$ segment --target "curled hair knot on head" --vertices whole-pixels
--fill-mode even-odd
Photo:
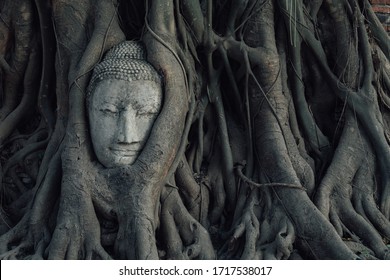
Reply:
[[[146,61],[146,51],[142,42],[138,41],[123,41],[109,50],[105,55],[102,61],[95,66],[87,91],[87,98],[93,93],[96,86],[100,81],[108,79],[121,80],[128,81],[128,82],[140,80],[153,81],[161,85],[161,77],[152,65]]]

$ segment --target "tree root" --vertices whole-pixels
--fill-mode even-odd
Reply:
[[[258,259],[256,248],[256,244],[259,237],[260,231],[260,225],[259,221],[257,217],[255,208],[258,203],[258,196],[257,198],[258,191],[252,192],[247,201],[247,207],[243,211],[242,215],[238,221],[232,232],[231,236],[225,245],[221,249],[218,254],[219,258],[226,259]]]
[[[161,239],[164,241],[166,254],[165,258],[170,259],[215,259],[215,255],[211,241],[207,231],[200,223],[191,216],[183,204],[176,188],[164,188],[161,198],[161,224],[160,229]]]
[[[0,27],[0,31],[2,35],[2,39],[0,42],[0,57],[2,57],[3,62],[3,66],[6,70],[5,77],[5,86],[4,91],[5,95],[5,99],[0,110],[0,120],[3,120],[14,110],[18,103],[19,99],[19,87],[22,82],[29,59],[30,52],[33,40],[33,29],[34,8],[31,1],[21,0],[15,1],[7,1],[6,6],[7,11],[0,11],[5,12],[5,16]],[[7,70],[8,67],[4,67],[4,57],[10,48],[14,49],[8,71]]]
[[[381,232],[389,233],[390,228],[386,228],[388,222],[382,223],[387,219],[377,210],[372,210],[377,208],[374,202],[375,184],[373,179],[375,170],[374,155],[364,133],[362,133],[351,113],[347,113],[346,125],[341,139],[332,162],[318,191],[316,199],[319,208],[335,225],[340,235],[350,232],[357,235],[375,254],[379,258],[387,258],[389,249],[383,242],[382,238],[372,224],[378,225]],[[369,210],[370,216],[369,218],[365,209]],[[348,166],[345,165],[345,159],[348,159]]]
[[[200,196],[201,192],[201,186],[196,182],[186,159],[183,159],[176,171],[175,175],[176,175],[175,179],[178,186],[180,190],[181,195],[187,208],[191,214],[195,219],[199,220],[201,213],[199,212],[203,210],[199,208],[201,205],[198,200]]]
[[[269,190],[263,191],[253,190],[247,199],[247,207],[244,209],[241,217],[233,228],[232,233],[227,242],[222,248],[219,253],[220,258],[227,259],[263,259],[267,260],[282,259],[288,259],[293,251],[293,244],[295,240],[295,230],[278,201],[272,204],[270,200],[271,196]],[[259,195],[264,196],[261,200]]]
[[[226,192],[224,186],[223,180],[223,176],[221,170],[219,169],[220,155],[219,151],[216,151],[210,160],[210,163],[208,167],[207,174],[208,182],[206,183],[209,187],[210,191],[210,196],[211,204],[209,214],[210,225],[214,225],[221,221],[221,218],[224,210],[226,197]]]
[[[367,158],[367,162],[360,167],[355,176],[352,187],[352,202],[355,209],[365,220],[373,225],[378,231],[381,234],[386,238],[388,243],[390,240],[390,222],[383,214],[378,208],[375,199],[375,190],[373,187],[375,186],[373,170],[369,167],[373,165],[374,160],[373,156]]]
[[[76,191],[80,188],[76,186],[68,197],[61,200],[60,204],[59,215],[57,219],[57,225],[48,248],[48,259],[111,259],[111,257],[101,245],[100,232],[100,226],[93,207],[91,198],[84,192]],[[83,215],[79,215],[80,211],[82,211]],[[62,182],[65,183],[71,184],[70,182]]]
[[[345,244],[357,255],[363,259],[366,260],[377,260],[379,259],[375,257],[375,253],[371,250],[362,244],[358,241],[348,240],[344,240]]]
[[[30,251],[33,247],[33,244],[22,240],[27,233],[28,229],[28,224],[29,216],[27,213],[18,224],[4,234],[0,236],[0,259],[20,259],[25,257],[25,251]],[[19,245],[15,245],[19,243]],[[24,248],[28,248],[27,250]]]
[[[369,0],[321,1],[252,0],[218,1],[157,0],[128,4],[115,0],[55,0],[51,1],[5,0],[0,5],[0,94],[4,95],[0,110],[1,179],[9,192],[0,210],[0,259],[291,259],[302,258],[331,259],[389,259],[390,223],[390,196],[389,99],[386,90],[390,88],[387,36],[376,20],[371,9],[362,10]],[[164,78],[164,105],[154,125],[146,145],[133,166],[105,169],[96,161],[91,142],[85,105],[86,89],[91,71],[109,48],[121,41],[141,38],[146,46],[148,60]],[[33,127],[20,123],[26,115],[29,108],[42,123],[32,137],[18,134]],[[345,105],[340,119],[323,120],[327,115],[337,113],[334,103]],[[54,103],[52,78],[56,74],[56,109]],[[131,7],[132,11],[118,11],[118,7]],[[34,84],[40,74],[41,86]],[[22,176],[31,182],[23,185]],[[338,129],[344,125],[341,137]],[[335,153],[331,145],[338,145]]]
[[[119,259],[140,259],[149,260],[158,259],[158,252],[156,242],[155,232],[157,225],[156,209],[158,205],[150,192],[136,191],[137,192],[132,192],[123,199],[117,199],[117,205],[116,203],[118,222],[118,232],[115,239],[114,248],[115,257]]]
[[[261,226],[261,230],[262,234],[259,243],[259,248],[260,254],[259,258],[267,260],[270,259],[289,259],[292,253],[293,249],[293,244],[295,240],[295,231],[293,225],[286,216],[283,209],[278,206],[273,206],[270,212],[268,219],[264,220]]]

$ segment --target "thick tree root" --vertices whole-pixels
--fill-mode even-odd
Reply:
[[[267,234],[264,234],[260,240],[260,244],[263,244],[259,248],[262,254],[260,257],[262,259],[289,259],[291,255],[293,250],[293,246],[295,239],[295,232],[294,228],[292,224],[281,210],[275,212],[275,213],[270,220],[263,222],[266,224],[261,226],[266,229],[268,227],[272,230],[269,232],[263,231],[270,236],[267,238]],[[276,219],[280,222],[275,223]],[[272,238],[271,241],[268,238]]]
[[[0,188],[2,196],[0,218],[0,259],[224,259],[390,259],[390,197],[389,98],[390,82],[388,37],[375,18],[367,0],[324,1],[248,0],[217,1],[157,0],[129,4],[114,0],[54,0],[50,1],[6,0],[0,3],[0,125]],[[91,71],[109,49],[121,41],[137,39],[145,42],[148,60],[164,78],[164,104],[143,150],[134,165],[108,169],[97,163],[91,143],[86,110],[86,91]],[[22,123],[31,112],[33,124]],[[57,77],[55,96],[52,82],[54,73]]]
[[[29,59],[34,39],[34,30],[33,26],[34,12],[34,7],[30,1],[22,0],[16,1],[5,1],[4,8],[1,12],[2,16],[0,23],[0,54],[1,66],[5,72],[4,79],[5,81],[4,94],[5,92],[4,101],[0,110],[0,120],[4,121],[8,116],[15,109],[19,102],[19,87],[23,80],[29,80],[31,73],[25,76],[25,73]],[[5,61],[6,52],[11,48],[14,50],[10,62]],[[0,139],[0,143],[5,140],[6,135],[1,130]],[[18,115],[22,114],[19,111]],[[13,130],[15,127],[11,127]]]
[[[317,205],[322,212],[333,222],[341,235],[346,231],[357,235],[375,254],[379,258],[388,258],[388,249],[378,232],[372,225],[378,225],[381,232],[387,234],[390,229],[385,227],[390,223],[385,222],[385,217],[378,211],[374,202],[375,184],[374,179],[375,166],[373,153],[364,133],[362,133],[351,113],[348,113],[345,128],[331,165],[327,171],[324,179],[321,184],[316,197]],[[349,164],[345,165],[345,159],[348,159]],[[370,216],[368,216],[366,210],[369,210]],[[340,224],[346,227],[344,230]]]
[[[160,238],[164,241],[165,259],[215,259],[215,253],[207,230],[196,220],[192,217],[184,206],[178,193],[176,188],[165,188],[161,196],[161,213]]]
[[[220,259],[258,259],[257,244],[259,238],[260,232],[260,225],[258,215],[258,211],[259,199],[258,195],[260,191],[253,191],[249,196],[246,201],[246,206],[237,221],[235,226],[233,227],[232,232],[227,241],[218,253]]]
[[[268,260],[283,259],[288,259],[293,251],[293,246],[295,239],[295,231],[293,226],[281,205],[277,201],[271,202],[271,196],[269,190],[260,191],[258,190],[253,190],[247,199],[246,203],[247,207],[243,210],[241,218],[237,221],[227,242],[221,249],[219,253],[219,258],[226,259],[264,259]]]
[[[28,231],[28,225],[29,215],[25,215],[18,224],[11,229],[6,233],[0,236],[0,259],[22,259],[32,251],[33,247],[33,243],[28,242],[23,240]]]
[[[111,259],[111,257],[104,249],[101,244],[100,233],[100,226],[93,207],[91,198],[88,198],[85,193],[77,193],[76,189],[73,189],[72,194],[68,196],[74,198],[71,200],[63,199],[60,203],[59,215],[57,219],[57,225],[48,248],[48,259]],[[80,211],[82,211],[83,215],[79,215]]]

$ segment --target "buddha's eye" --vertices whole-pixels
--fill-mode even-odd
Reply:
[[[100,110],[102,112],[107,115],[115,116],[119,113],[118,112],[116,109],[112,108],[104,108]]]
[[[152,116],[157,115],[158,112],[153,111],[149,110],[141,110],[137,112],[137,116],[144,117],[148,116]]]
[[[150,116],[150,117],[154,116],[158,114],[158,110],[156,110],[156,109],[152,107],[146,106],[147,107],[139,108],[137,110],[137,116],[143,117]]]

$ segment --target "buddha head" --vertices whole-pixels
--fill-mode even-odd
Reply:
[[[146,55],[142,42],[126,41],[115,46],[106,54],[104,58],[94,69],[88,89],[87,101],[89,122],[93,147],[96,155],[101,164],[108,168],[133,164],[144,147],[154,123],[159,113],[162,103],[163,96],[161,78],[153,66],[146,61]]]

